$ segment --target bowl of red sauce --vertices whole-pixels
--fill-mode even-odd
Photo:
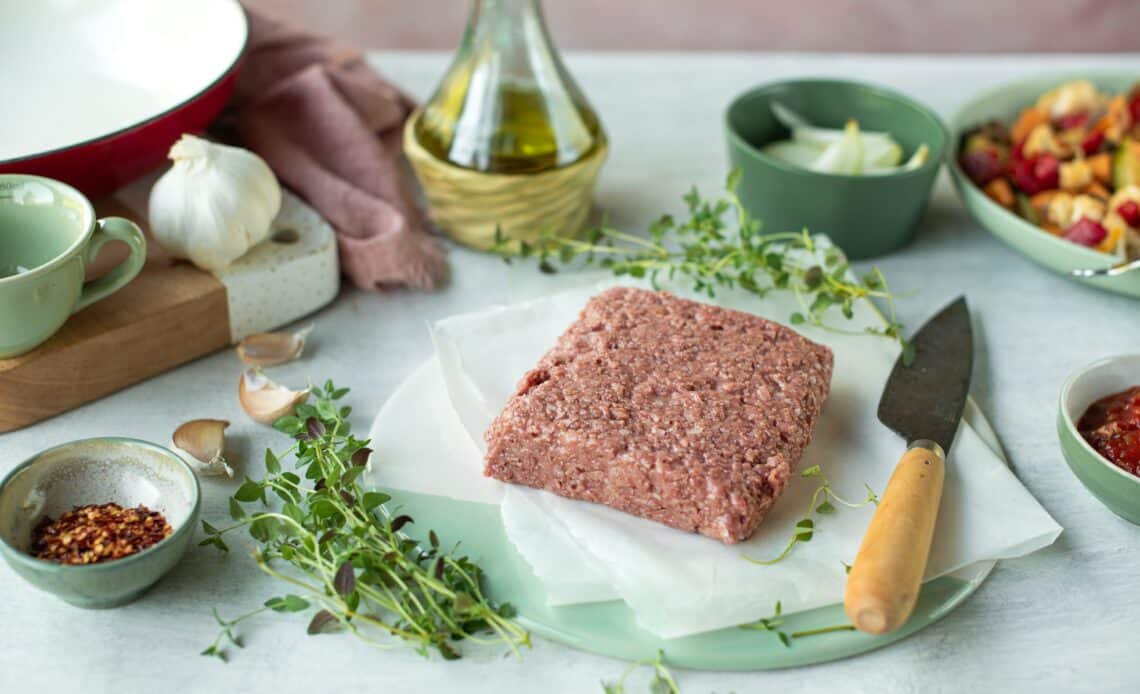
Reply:
[[[1064,456],[1071,470],[1090,492],[1116,514],[1133,523],[1140,524],[1140,353],[1103,359],[1076,372],[1065,385],[1061,394],[1058,421],[1058,432]]]

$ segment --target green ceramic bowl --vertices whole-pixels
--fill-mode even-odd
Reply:
[[[767,233],[807,230],[825,234],[852,259],[872,258],[898,249],[913,239],[948,144],[948,133],[939,118],[927,107],[897,92],[876,86],[831,79],[804,79],[768,84],[743,93],[732,102],[725,113],[729,160],[743,174],[738,193],[746,210],[763,221]],[[779,101],[823,127],[841,128],[848,119],[855,118],[863,129],[890,132],[903,148],[905,158],[923,143],[931,149],[927,163],[915,170],[893,174],[860,176],[824,174],[797,167],[763,154],[759,148],[790,135],[771,113],[770,102]]]
[[[1088,79],[1108,93],[1125,92],[1140,79],[1140,72],[1054,74],[1033,77],[1001,85],[982,93],[961,107],[951,120],[950,126],[953,137],[948,166],[960,198],[979,224],[1016,251],[1053,271],[1094,287],[1140,298],[1140,270],[1112,277],[1076,278],[1070,275],[1073,270],[1105,268],[1118,262],[1116,258],[1051,235],[989,199],[980,189],[969,180],[958,164],[956,153],[965,132],[991,119],[997,119],[1009,125],[1025,106],[1034,103],[1041,94],[1065,82],[1077,79]]]
[[[108,608],[128,603],[141,595],[180,560],[192,540],[200,508],[200,488],[193,470],[174,453],[157,445],[133,439],[108,437],[74,441],[43,451],[17,466],[0,483],[0,552],[14,571],[33,585],[81,608]],[[54,517],[79,505],[114,502],[128,508],[141,504],[163,513],[172,527],[171,535],[148,549],[121,559],[93,565],[65,565],[36,559],[27,553],[34,527],[45,516]]]
[[[1131,354],[1101,360],[1075,373],[1064,386],[1061,395],[1057,426],[1063,454],[1071,470],[1090,492],[1116,514],[1133,523],[1140,524],[1140,478],[1125,471],[1110,462],[1096,452],[1077,431],[1076,423],[1091,404],[1102,398],[1140,384],[1140,354]]]

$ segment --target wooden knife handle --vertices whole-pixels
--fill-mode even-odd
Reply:
[[[937,443],[919,440],[909,448],[899,461],[879,502],[847,580],[844,601],[846,613],[860,631],[875,634],[885,634],[904,624],[914,608],[927,563],[942,493],[945,471],[945,454]]]

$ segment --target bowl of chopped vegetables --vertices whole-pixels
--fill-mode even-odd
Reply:
[[[800,79],[769,84],[744,92],[729,105],[725,114],[729,159],[742,173],[737,193],[745,208],[764,223],[766,233],[810,231],[825,234],[853,260],[884,255],[912,241],[926,206],[949,139],[945,126],[931,110],[903,94],[877,86],[834,79]]]
[[[1040,76],[1005,84],[985,92],[963,106],[950,122],[957,150],[949,167],[961,200],[982,226],[1020,253],[1057,272],[1105,290],[1140,297],[1140,268],[1128,270],[1128,262],[1140,260],[1140,72]]]

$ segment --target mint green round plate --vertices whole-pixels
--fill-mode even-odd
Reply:
[[[981,562],[924,584],[914,614],[903,628],[879,638],[855,631],[835,632],[795,640],[785,647],[775,633],[732,628],[666,641],[638,627],[632,611],[620,601],[557,607],[547,606],[542,586],[506,535],[497,506],[423,494],[393,491],[392,496],[416,522],[411,526],[426,534],[429,527],[445,538],[462,538],[461,551],[486,569],[486,591],[493,600],[510,603],[518,609],[518,621],[533,633],[579,649],[626,660],[652,659],[660,649],[670,665],[696,669],[750,671],[806,665],[857,655],[898,641],[932,624],[958,606],[979,587],[996,562]],[[841,604],[784,616],[782,630],[787,633],[849,623]],[[1004,459],[1004,454],[990,425],[971,400],[964,417],[991,448]]]
[[[1006,83],[982,93],[962,106],[948,123],[952,134],[947,161],[959,197],[978,223],[1017,252],[1058,273],[1097,288],[1140,298],[1140,270],[1113,277],[1073,278],[1070,274],[1073,270],[1105,268],[1119,262],[1116,258],[1051,235],[991,200],[967,177],[958,164],[957,155],[962,136],[968,130],[995,118],[1009,125],[1025,106],[1034,103],[1041,94],[1056,86],[1075,79],[1087,79],[1103,90],[1113,94],[1125,92],[1140,79],[1140,71],[1054,74],[1041,75]]]

